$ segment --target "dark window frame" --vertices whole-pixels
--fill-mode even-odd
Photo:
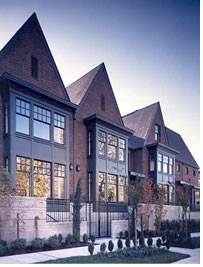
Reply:
[[[17,155],[16,158],[16,186],[17,184],[17,175],[18,173],[22,173],[29,174],[28,183],[29,188],[28,191],[28,195],[27,194],[23,194],[19,192],[17,192],[17,187],[16,190],[16,195],[24,196],[31,196],[31,183],[32,167],[32,162],[31,158]],[[23,164],[23,160],[25,160],[25,164]],[[29,163],[31,164],[27,164],[27,161],[31,162]],[[29,167],[29,170],[26,170],[27,167]],[[18,161],[19,158],[19,163]]]
[[[118,156],[118,137],[112,134],[108,133],[107,140],[107,155],[108,159],[113,160],[117,160]],[[115,157],[113,157],[109,156],[109,147],[112,147],[115,151]]]
[[[36,138],[43,139],[41,140],[51,141],[51,111],[38,105],[34,105],[33,114],[33,136]],[[36,137],[35,130],[35,121],[39,122],[43,124],[49,125],[49,139],[44,138],[37,136]]]
[[[107,137],[107,133],[105,131],[101,130],[99,130],[98,133],[98,156],[101,157],[105,157],[106,155],[106,149]],[[104,153],[102,154],[99,153],[103,150],[100,149],[100,144],[102,144],[104,148]]]
[[[126,159],[126,140],[122,138],[119,137],[118,140],[118,160],[124,162]],[[120,158],[120,151],[122,151],[123,155],[123,159]],[[121,141],[125,141],[123,142],[121,144]]]
[[[54,112],[54,129],[53,133],[54,137],[54,143],[61,144],[59,145],[64,145],[65,143],[65,116],[60,114],[56,112]],[[59,129],[63,131],[63,142],[57,142],[55,138],[55,129]]]
[[[155,124],[154,132],[155,136],[154,137],[156,142],[160,142],[160,135],[161,135],[160,131],[161,127],[159,125]]]
[[[53,198],[56,199],[64,199],[65,197],[65,189],[66,173],[66,165],[58,163],[54,163],[54,167],[53,182],[51,182],[51,188],[53,188]],[[64,182],[63,187],[64,185],[63,191],[64,189],[63,194],[63,198],[56,198],[55,193],[55,180],[58,179],[63,179],[63,184]],[[52,194],[51,195],[52,197]]]
[[[22,134],[26,134],[24,135],[30,136],[30,126],[31,104],[28,102],[20,98],[16,98],[15,104],[15,108],[16,124],[16,132]],[[17,116],[24,117],[22,118],[27,118],[28,120],[28,133],[22,132],[17,130]]]
[[[36,79],[38,79],[39,75],[39,62],[38,58],[37,58],[33,56],[31,56],[31,76]]]

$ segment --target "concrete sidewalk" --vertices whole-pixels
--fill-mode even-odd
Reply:
[[[0,264],[23,264],[21,263],[27,264],[46,261],[51,260],[75,256],[88,256],[89,254],[87,246],[83,247],[73,248],[48,251],[32,253],[17,255],[0,257]],[[184,254],[188,254],[192,257],[176,262],[175,263],[181,264],[194,263],[200,263],[200,249],[188,249],[171,247],[170,251],[183,253]],[[96,243],[99,245],[95,245],[94,254],[98,254],[96,253],[99,252],[100,248],[100,244],[104,242],[107,244],[110,239],[111,238],[102,238],[100,239],[96,239]],[[117,247],[117,243],[118,239],[111,239],[114,243],[116,249]],[[196,234],[191,236],[198,236],[201,234],[197,233]],[[154,242],[158,238],[154,238]]]

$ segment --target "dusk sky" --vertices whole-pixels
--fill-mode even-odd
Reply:
[[[29,1],[25,0],[0,0],[0,50],[5,44],[34,11],[37,15],[65,85],[65,87],[102,62],[105,63],[114,92],[122,115],[123,115],[160,100],[165,125],[181,134],[196,160],[200,165],[200,75],[199,70],[200,64],[199,1],[193,0],[105,0],[42,0]]]

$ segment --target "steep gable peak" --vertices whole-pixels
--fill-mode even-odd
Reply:
[[[68,86],[66,88],[72,102],[78,105],[79,105],[92,83],[100,69],[104,67],[104,63],[102,63],[100,64],[78,79]]]

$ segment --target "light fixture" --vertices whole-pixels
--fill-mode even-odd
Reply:
[[[77,164],[76,169],[76,171],[80,172],[81,169],[79,164],[78,166]]]
[[[69,168],[69,170],[73,170],[74,168],[73,163],[70,163]]]

